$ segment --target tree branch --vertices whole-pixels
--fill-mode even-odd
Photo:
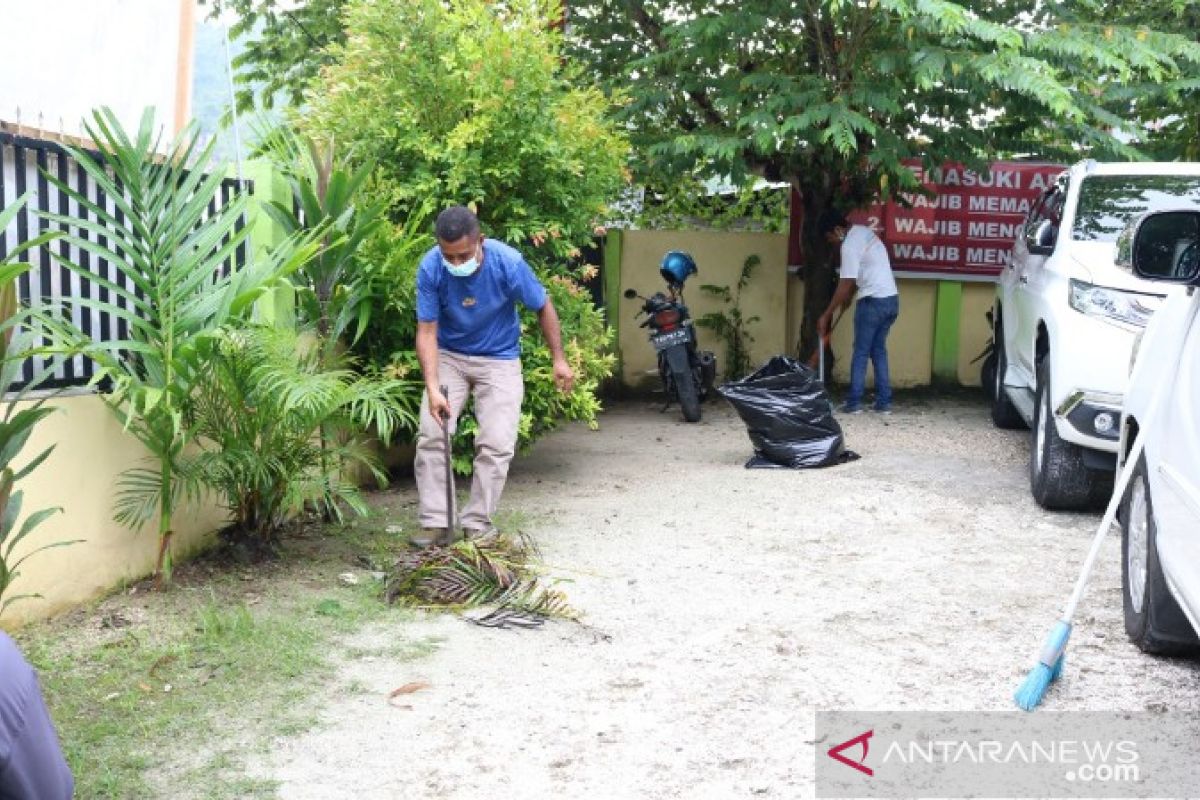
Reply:
[[[670,49],[670,45],[663,34],[661,25],[649,15],[642,0],[628,0],[627,4],[631,18],[639,29],[659,53],[666,54]],[[705,121],[712,126],[723,128],[729,127],[722,115],[718,112],[705,92],[692,89],[683,89],[684,93],[699,109]]]

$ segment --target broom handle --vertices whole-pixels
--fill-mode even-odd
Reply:
[[[1156,386],[1149,405],[1148,417],[1141,426],[1117,480],[1105,512],[1071,596],[1064,609],[1062,621],[1070,623],[1081,600],[1107,534],[1114,521],[1118,509],[1130,482],[1134,470],[1144,451],[1144,433],[1159,413],[1159,407],[1167,395],[1168,387],[1174,388],[1174,381],[1164,381]],[[1183,330],[1189,330],[1196,315],[1197,303],[1193,300],[1189,313],[1189,319]],[[1178,365],[1187,338],[1183,336],[1177,356],[1170,362]]]
[[[452,535],[455,525],[454,495],[452,467],[452,448],[448,417],[442,420],[443,429],[445,468],[447,515],[447,533]],[[448,386],[439,386],[440,391],[449,403]]]
[[[843,308],[831,325],[830,328],[823,337],[819,337],[818,346],[819,357],[818,376],[820,381],[824,383],[825,377],[824,368],[825,354],[825,350],[831,338],[832,333],[847,309]]]
[[[1094,537],[1088,554],[1074,588],[1073,592],[1066,605],[1062,617],[1063,621],[1070,623],[1081,600],[1093,569],[1109,530],[1115,520],[1115,516],[1126,491],[1136,464],[1140,458],[1144,449],[1144,434],[1140,429],[1118,479],[1099,527]]]
[[[824,337],[819,337],[818,348],[819,355],[818,378],[822,383],[824,382],[825,356],[825,350],[828,339],[828,334]]]

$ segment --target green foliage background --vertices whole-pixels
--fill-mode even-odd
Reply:
[[[307,95],[309,106],[299,123],[316,138],[331,138],[354,158],[376,166],[364,190],[372,202],[382,203],[393,225],[365,242],[358,259],[358,275],[366,282],[373,315],[359,346],[374,364],[398,377],[415,376],[415,272],[419,258],[432,245],[431,220],[441,208],[461,203],[475,208],[487,235],[519,248],[549,289],[562,323],[564,348],[577,376],[576,389],[564,398],[553,388],[549,355],[532,314],[525,316],[522,341],[526,394],[520,441],[524,447],[565,418],[594,423],[599,406],[594,390],[614,365],[602,316],[577,281],[595,274],[580,256],[626,183],[627,140],[607,118],[612,102],[596,89],[584,88],[562,52],[560,35],[549,23],[557,19],[558,5],[544,0],[522,0],[504,5],[472,0],[443,3],[436,0],[352,0],[345,8],[346,41],[330,50],[332,60]],[[460,425],[459,451],[466,453],[472,425]]]

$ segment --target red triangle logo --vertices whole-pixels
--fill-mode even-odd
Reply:
[[[829,749],[828,755],[832,758],[869,776],[873,776],[873,770],[864,764],[869,752],[869,741],[873,734],[873,729],[847,740]],[[861,744],[862,750],[861,758],[856,761],[843,754],[843,751]]]

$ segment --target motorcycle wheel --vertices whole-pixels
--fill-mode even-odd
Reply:
[[[698,387],[693,374],[690,370],[678,370],[673,373],[674,385],[684,419],[690,423],[698,422],[701,417],[701,411]]]

